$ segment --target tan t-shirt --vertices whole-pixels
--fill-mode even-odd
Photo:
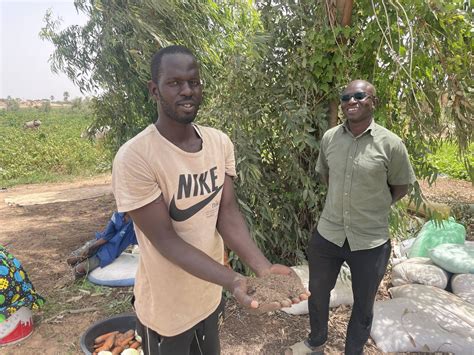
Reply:
[[[123,212],[134,210],[144,206],[158,198],[161,194],[168,205],[173,226],[178,235],[188,243],[201,250],[219,263],[223,261],[223,241],[216,229],[218,213],[225,175],[235,176],[235,162],[233,145],[229,138],[222,132],[212,128],[195,125],[196,130],[202,139],[202,149],[195,153],[185,152],[170,142],[160,134],[154,125],[150,125],[120,148],[113,163],[112,186],[116,200],[118,211]],[[169,261],[157,250],[139,228],[135,224],[135,229],[140,249],[140,257],[134,288],[136,313],[142,324],[165,336],[175,336],[189,329],[212,313],[217,307],[221,298],[222,287],[195,277]]]

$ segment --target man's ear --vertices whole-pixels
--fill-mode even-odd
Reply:
[[[372,101],[373,103],[373,108],[376,108],[378,106],[379,102],[378,97],[374,96],[373,97]]]
[[[149,80],[147,84],[149,93],[157,102],[159,97],[158,93],[158,89],[157,82],[156,84],[153,80]]]

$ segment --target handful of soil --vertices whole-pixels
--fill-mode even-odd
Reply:
[[[297,275],[269,274],[261,277],[247,278],[247,288],[248,286],[247,294],[257,301],[261,305],[276,302],[281,302],[284,300],[297,298],[298,300],[300,295],[306,292],[300,279]]]

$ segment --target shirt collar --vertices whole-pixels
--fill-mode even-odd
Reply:
[[[373,117],[371,122],[365,131],[358,136],[363,136],[367,132],[371,133],[369,134],[374,137],[376,134],[377,126]],[[352,134],[349,128],[347,118],[342,124],[344,131],[350,134]]]

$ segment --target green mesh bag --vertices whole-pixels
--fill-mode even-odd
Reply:
[[[440,221],[436,222],[432,220],[428,221],[423,227],[416,238],[408,253],[408,258],[419,257],[429,257],[429,250],[441,244],[451,243],[452,244],[464,244],[466,235],[466,231],[464,226],[456,222],[451,216],[448,220]]]

